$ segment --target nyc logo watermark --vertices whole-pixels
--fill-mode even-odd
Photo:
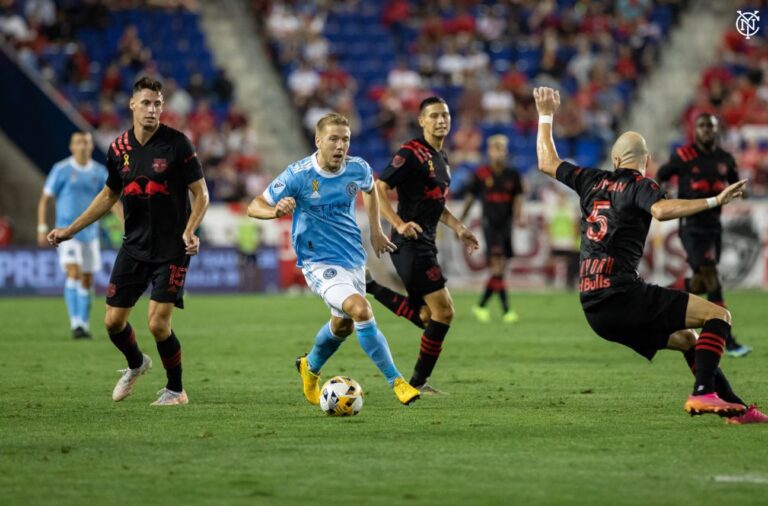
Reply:
[[[737,11],[738,15],[735,25],[738,32],[748,40],[752,37],[757,34],[760,28],[759,22],[760,20],[760,14],[758,10],[752,11],[747,11],[743,12],[740,10]]]

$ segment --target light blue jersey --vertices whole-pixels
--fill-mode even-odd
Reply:
[[[350,268],[362,267],[366,261],[366,253],[363,245],[361,231],[355,218],[355,202],[358,191],[370,191],[374,183],[372,169],[366,161],[358,157],[347,157],[339,172],[333,173],[324,170],[318,165],[316,153],[290,165],[268,186],[263,195],[267,202],[274,206],[281,198],[292,197],[297,201],[292,226],[292,242],[298,258],[297,267],[303,267],[305,263],[325,263]]]
[[[68,226],[87,208],[97,194],[104,188],[107,177],[107,169],[102,165],[90,160],[85,167],[79,165],[72,156],[55,164],[47,177],[43,191],[47,195],[53,196],[56,201],[56,214],[55,227],[59,228]],[[74,239],[85,242],[98,238],[98,222],[95,222],[75,235]]]

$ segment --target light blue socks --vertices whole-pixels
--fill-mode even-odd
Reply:
[[[378,330],[375,319],[372,319],[364,322],[356,322],[355,327],[360,345],[366,353],[385,376],[391,387],[395,380],[402,376],[395,366],[388,344],[384,335]]]

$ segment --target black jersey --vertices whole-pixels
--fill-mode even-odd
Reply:
[[[607,298],[612,294],[625,291],[641,279],[637,271],[652,218],[650,209],[655,202],[666,197],[665,193],[656,182],[631,169],[618,169],[614,172],[579,168],[567,162],[559,164],[556,174],[557,179],[576,191],[579,196],[582,214],[581,227],[580,282],[579,287],[582,306],[587,308]]]
[[[138,260],[149,262],[164,262],[184,255],[185,246],[182,238],[191,210],[187,186],[203,177],[202,168],[191,142],[183,133],[162,124],[143,147],[137,140],[132,129],[125,132],[114,141],[109,150],[107,162],[108,174],[107,185],[112,191],[122,194],[125,218],[125,231],[123,247],[127,253]]]
[[[510,168],[504,168],[500,173],[495,173],[490,166],[482,166],[477,169],[472,178],[470,186],[470,191],[474,196],[482,201],[483,209],[483,227],[510,229],[514,211],[513,205],[515,197],[522,194],[521,178],[517,170]]]
[[[435,242],[436,230],[441,215],[444,209],[450,182],[450,170],[447,158],[443,151],[437,151],[423,138],[418,138],[404,144],[393,158],[380,178],[397,191],[399,201],[397,213],[404,222],[412,221],[418,223],[423,231],[415,241],[418,246],[431,250],[436,250]],[[407,240],[393,229],[392,234],[392,241],[398,245]]]
[[[663,183],[677,176],[678,197],[684,199],[706,198],[718,195],[725,187],[738,181],[738,175],[735,161],[732,155],[719,147],[711,152],[706,152],[694,144],[678,147],[672,154],[668,163],[662,166],[657,173],[657,179]],[[711,209],[686,218],[680,218],[680,228],[700,229],[709,231],[721,229],[720,217],[722,208],[718,206]]]

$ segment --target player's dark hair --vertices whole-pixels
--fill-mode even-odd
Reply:
[[[446,101],[442,98],[437,96],[431,96],[421,101],[419,108],[419,114],[422,114],[425,108],[429,107],[430,105],[437,104],[441,103],[447,105]]]
[[[699,120],[703,118],[710,119],[715,120],[713,121],[717,122],[717,116],[711,113],[706,112],[702,112],[697,115],[695,119],[694,124],[698,123]]]
[[[146,76],[139,78],[133,86],[133,93],[136,93],[144,89],[146,89],[157,92],[161,92],[163,86],[161,82]]]

